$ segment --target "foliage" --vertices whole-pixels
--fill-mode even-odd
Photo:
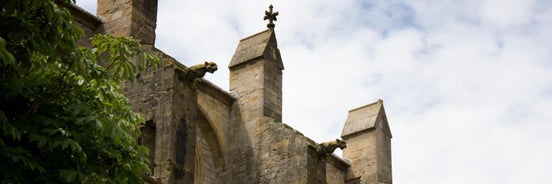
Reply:
[[[158,59],[139,50],[139,44],[129,39],[98,35],[94,37],[90,48],[79,47],[76,42],[82,34],[81,30],[73,24],[70,13],[58,5],[62,3],[75,3],[71,0],[2,0],[0,4],[0,179],[1,183],[134,183],[141,182],[141,175],[148,172],[147,148],[137,145],[136,141],[139,134],[138,125],[144,122],[142,118],[131,111],[129,102],[122,94],[121,81],[132,80],[139,72],[152,63],[157,63]]]

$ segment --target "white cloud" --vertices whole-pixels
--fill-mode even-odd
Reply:
[[[515,26],[524,24],[529,22],[534,17],[532,17],[535,7],[535,0],[506,0],[508,1],[500,0],[486,0],[488,1],[483,1],[480,10],[480,15],[482,20],[484,24],[490,24],[502,27]]]
[[[239,39],[266,29],[261,17],[270,2],[280,14],[276,23],[276,32],[285,67],[284,74],[284,121],[316,141],[331,140],[339,136],[348,110],[383,98],[393,134],[393,176],[396,183],[545,183],[551,180],[547,172],[552,171],[552,133],[552,51],[552,3],[548,1],[526,1],[522,0],[498,1],[450,1],[321,1],[317,0],[265,2],[261,1],[222,1],[218,0],[198,1],[162,0],[159,7],[157,46],[187,65],[213,60],[219,64],[219,71],[206,77],[226,90],[228,83],[228,65]]]

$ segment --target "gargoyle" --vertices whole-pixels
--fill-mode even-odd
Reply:
[[[185,73],[184,78],[192,82],[192,86],[195,88],[200,79],[204,77],[207,72],[212,73],[213,73],[218,69],[217,64],[213,62],[208,62],[206,61],[202,64],[198,64],[190,67],[185,70]]]
[[[317,152],[321,155],[328,155],[332,153],[338,148],[342,149],[346,148],[346,142],[342,140],[338,139],[337,139],[334,141],[324,142],[317,145]]]
[[[186,73],[186,77],[189,79],[203,78],[207,72],[212,73],[213,73],[218,69],[217,64],[213,62],[209,62],[205,61],[205,63],[192,66],[187,69],[189,69]]]

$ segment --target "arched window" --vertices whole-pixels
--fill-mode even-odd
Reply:
[[[151,121],[147,121],[145,125],[140,128],[141,134],[138,140],[138,143],[148,148],[149,150],[149,157],[148,155],[150,162],[150,168],[153,174],[153,172],[155,159],[155,155],[156,133],[156,129],[155,124],[154,122],[150,120]]]

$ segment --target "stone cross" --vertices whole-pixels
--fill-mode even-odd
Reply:
[[[275,27],[275,23],[274,25],[273,21],[277,21],[277,17],[275,17],[279,15],[279,13],[277,12],[273,12],[273,7],[272,3],[269,7],[269,11],[266,11],[265,9],[265,13],[264,20],[269,20],[269,23],[267,25],[268,28],[272,29]]]

